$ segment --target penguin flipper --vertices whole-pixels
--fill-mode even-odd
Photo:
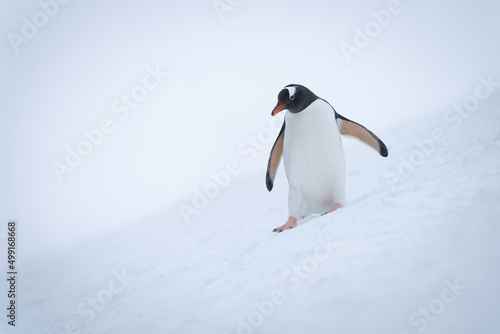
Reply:
[[[283,153],[283,147],[284,137],[285,123],[284,121],[282,127],[274,144],[272,148],[268,162],[266,176],[266,186],[269,192],[273,189],[273,184],[277,169]]]
[[[354,137],[360,140],[379,152],[380,156],[387,157],[388,155],[388,150],[385,144],[372,132],[363,126],[344,117],[336,112],[336,120],[341,134],[344,135]]]

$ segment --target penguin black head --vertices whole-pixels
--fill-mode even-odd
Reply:
[[[280,91],[278,95],[278,102],[276,106],[273,110],[271,114],[273,116],[277,114],[283,110],[287,110],[292,113],[298,113],[302,111],[308,107],[314,101],[319,98],[307,88],[301,85],[295,84],[290,84]]]

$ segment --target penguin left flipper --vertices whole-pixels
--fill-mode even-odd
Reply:
[[[283,153],[283,146],[285,130],[285,123],[284,121],[282,127],[274,144],[270,153],[270,157],[269,157],[266,175],[266,184],[268,191],[271,191],[273,187],[273,184],[277,169]]]
[[[369,146],[378,151],[381,156],[386,157],[388,156],[388,150],[385,144],[372,132],[360,124],[350,120],[339,114],[335,111],[336,120],[341,134],[344,135],[354,137],[369,145]]]

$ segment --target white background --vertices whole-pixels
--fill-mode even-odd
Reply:
[[[24,256],[35,257],[46,251],[68,246],[157,212],[181,200],[189,204],[195,188],[201,188],[209,179],[209,173],[222,170],[229,160],[241,161],[243,173],[264,172],[271,141],[258,153],[257,158],[247,163],[237,151],[239,145],[268,125],[278,92],[289,83],[303,84],[331,103],[340,114],[364,124],[377,134],[421,115],[439,112],[471,93],[481,75],[500,74],[499,19],[500,6],[495,1],[401,1],[402,12],[392,17],[390,24],[348,63],[339,46],[343,41],[352,44],[356,27],[363,29],[373,18],[370,13],[387,8],[387,1],[274,1],[244,0],[220,19],[211,1],[73,1],[61,6],[57,14],[15,53],[7,37],[8,32],[21,34],[23,16],[30,18],[41,9],[36,1],[5,1],[1,3],[1,50],[0,193],[0,222],[15,218],[19,223]],[[60,183],[50,165],[55,161],[64,162],[67,144],[74,148],[83,138],[82,131],[96,128],[102,118],[112,118],[117,128]],[[112,102],[142,82],[147,67],[157,65],[171,74],[123,121],[110,111]]]

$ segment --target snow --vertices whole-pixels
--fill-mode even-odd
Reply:
[[[3,44],[0,63],[2,103],[0,129],[0,258],[5,258],[6,222],[14,218],[18,224],[18,314],[16,329],[1,321],[0,333],[378,333],[498,333],[498,278],[499,120],[500,43],[491,42],[500,33],[499,2],[401,1],[402,12],[387,17],[390,1],[287,1],[221,1],[232,7],[221,16],[211,0],[199,3],[164,1],[73,1],[57,6],[55,0],[31,1],[1,1]],[[303,84],[331,103],[339,113],[368,127],[389,146],[389,158],[382,158],[370,148],[351,139],[343,138],[347,165],[347,205],[333,214],[308,220],[292,231],[276,234],[270,232],[286,221],[288,184],[281,166],[271,194],[265,188],[265,166],[284,113],[269,117],[279,91],[289,83]],[[178,210],[192,204],[195,189],[201,191],[214,190],[207,207],[186,219]],[[78,165],[67,163],[68,150],[82,149],[92,133],[91,151]],[[52,167],[55,161],[72,167],[61,182]],[[222,189],[210,185],[215,175],[231,174]],[[0,282],[0,307],[7,307],[7,280]],[[12,45],[12,34],[27,35],[24,44]],[[341,47],[347,43],[360,49],[347,57]],[[27,21],[37,21],[37,32],[32,32]],[[156,86],[149,77],[154,70],[159,79]],[[474,110],[457,109],[457,103]],[[359,34],[372,27],[366,38]]]
[[[392,333],[498,333],[500,329],[497,313],[500,308],[499,279],[500,245],[499,241],[500,193],[500,95],[496,94],[484,101],[456,127],[443,119],[444,111],[423,116],[381,132],[367,124],[389,147],[389,157],[384,159],[368,147],[343,137],[347,167],[347,205],[334,213],[312,219],[292,230],[277,234],[270,232],[286,220],[288,185],[281,165],[272,193],[266,191],[263,166],[261,173],[235,179],[196,217],[188,223],[181,218],[177,205],[130,225],[66,250],[23,263],[20,285],[18,327],[2,326],[4,333]],[[406,177],[398,174],[404,160],[417,159],[420,142],[431,139],[436,129],[441,129],[441,139]],[[396,183],[389,182],[388,173],[400,176]]]
[[[8,33],[23,34],[24,21],[43,18],[43,7],[54,0],[22,2],[7,0],[0,3],[4,17],[0,24],[4,35],[0,66],[3,99],[0,127],[0,157],[5,163],[0,165],[0,220],[17,219],[22,230],[23,260],[51,251],[60,251],[165,209],[208,181],[210,171],[222,170],[233,154],[245,168],[242,173],[260,172],[267,159],[268,143],[262,143],[254,159],[249,140],[244,154],[234,154],[244,139],[256,136],[269,121],[269,115],[280,89],[291,83],[303,84],[332,104],[339,113],[366,125],[378,134],[418,115],[431,113],[448,106],[461,97],[472,92],[477,76],[491,74],[500,79],[500,44],[490,41],[500,30],[499,3],[491,1],[479,3],[447,0],[436,4],[423,1],[402,1],[403,12],[392,16],[390,24],[382,30],[348,62],[340,47],[342,43],[357,44],[357,32],[371,26],[389,5],[388,0],[293,2],[285,6],[279,1],[248,1],[241,5],[225,0],[234,10],[228,10],[221,21],[211,0],[195,6],[187,2],[152,0],[145,4],[135,1],[71,1],[59,7],[59,11],[16,53],[7,37]],[[61,182],[52,167],[55,162],[67,164],[68,153],[86,142],[86,134],[102,127],[109,118],[114,127],[79,165],[64,174]],[[169,73],[144,99],[139,96],[142,88],[154,84],[147,78],[150,70]],[[128,106],[126,96],[133,96],[135,102]]]

